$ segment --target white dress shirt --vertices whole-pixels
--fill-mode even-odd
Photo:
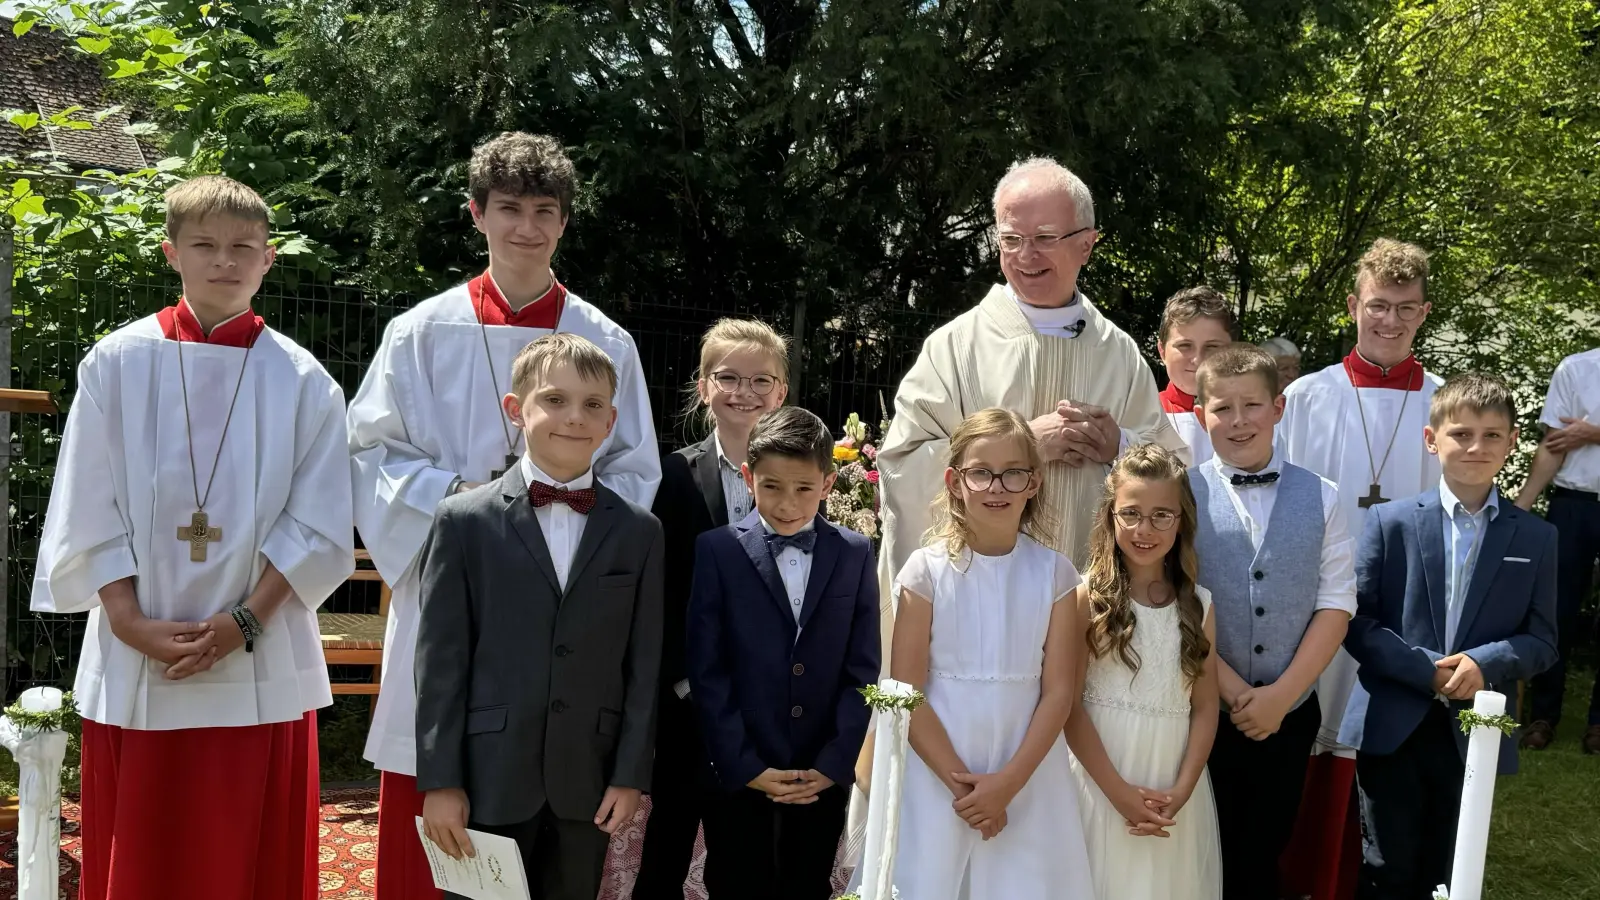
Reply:
[[[721,485],[724,496],[725,510],[730,524],[738,524],[753,510],[753,502],[739,465],[733,463],[726,455],[720,442],[720,437],[713,436]]]
[[[1600,347],[1564,358],[1552,375],[1547,398],[1540,420],[1547,428],[1557,429],[1568,427],[1560,421],[1563,417],[1595,422],[1600,421]],[[1555,485],[1572,490],[1600,493],[1600,445],[1588,444],[1568,452],[1554,479]]]
[[[562,591],[566,589],[570,570],[587,521],[587,515],[576,512],[567,503],[554,502],[535,509],[536,518],[544,537]],[[593,468],[569,482],[563,483],[557,482],[538,468],[525,454],[521,460],[523,475],[530,485],[537,480],[559,489],[580,490],[594,487]]]
[[[790,603],[792,613],[798,626],[812,563],[812,555],[793,547],[787,547],[775,556],[778,570]],[[777,533],[763,517],[761,523],[767,535]],[[812,531],[815,527],[814,521],[806,524],[799,532]]]
[[[1444,653],[1449,654],[1457,652],[1456,637],[1464,603],[1487,529],[1499,512],[1498,488],[1492,488],[1484,505],[1475,513],[1470,513],[1441,477],[1439,489],[1443,516],[1444,544],[1447,554],[1446,565],[1447,609]]]
[[[1353,617],[1356,611],[1356,579],[1354,567],[1355,544],[1339,501],[1337,484],[1319,476],[1324,517],[1324,532],[1319,571],[1319,580],[1315,610],[1338,609]],[[1226,485],[1226,491],[1240,517],[1250,529],[1253,546],[1259,551],[1275,505],[1277,483],[1243,486]],[[1234,475],[1263,474],[1280,471],[1283,464],[1276,450],[1268,464],[1257,473],[1249,473],[1225,463],[1220,456],[1215,456],[1211,462],[1226,479]]]

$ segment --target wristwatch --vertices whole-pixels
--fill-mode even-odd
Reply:
[[[245,605],[241,603],[231,610],[232,617],[240,629],[245,639],[245,652],[253,652],[253,641],[262,634],[264,630],[254,613]]]

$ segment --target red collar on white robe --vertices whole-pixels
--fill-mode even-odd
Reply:
[[[1169,413],[1194,413],[1196,404],[1196,397],[1185,392],[1178,388],[1174,382],[1170,382],[1167,386],[1159,395],[1163,412]]]
[[[1420,391],[1424,384],[1424,369],[1414,356],[1409,356],[1401,362],[1386,369],[1368,361],[1353,349],[1342,363],[1353,385],[1358,388],[1375,388],[1408,391]]]
[[[242,348],[251,347],[265,326],[264,320],[249,309],[215,326],[208,336],[185,300],[181,297],[176,305],[167,307],[157,312],[158,322],[165,339]]]
[[[514,313],[489,273],[485,272],[468,282],[468,291],[473,307],[482,325],[499,325],[556,330],[563,312],[568,290],[558,281],[552,278],[552,285],[546,293]]]

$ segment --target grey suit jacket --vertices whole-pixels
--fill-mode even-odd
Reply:
[[[531,820],[546,803],[560,819],[591,820],[608,785],[648,790],[653,758],[655,705],[662,639],[662,529],[653,515],[597,483],[598,501],[588,517],[563,593],[528,494],[521,466],[512,466],[499,481],[443,500],[421,555],[421,616],[416,658],[418,790],[465,788],[473,824],[506,825]]]

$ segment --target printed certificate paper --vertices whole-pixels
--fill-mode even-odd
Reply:
[[[447,855],[424,834],[422,817],[415,818],[418,835],[428,859],[435,886],[442,890],[474,900],[531,900],[520,853],[514,840],[469,829],[467,834],[476,852],[475,857],[456,860]]]

